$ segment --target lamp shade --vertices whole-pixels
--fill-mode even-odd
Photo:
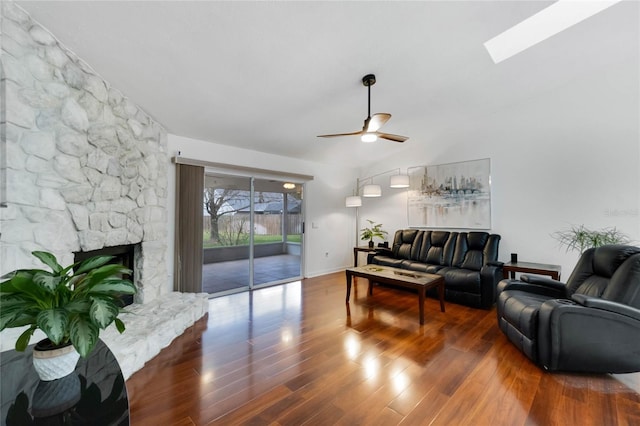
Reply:
[[[390,177],[390,187],[393,188],[408,188],[409,186],[409,176],[407,175],[394,175]]]
[[[361,197],[356,195],[357,196],[350,196],[346,197],[345,206],[348,207],[358,207],[362,205],[362,202]]]
[[[380,185],[370,184],[369,185],[365,185],[363,189],[363,196],[366,197],[379,197],[383,194],[382,193]]]

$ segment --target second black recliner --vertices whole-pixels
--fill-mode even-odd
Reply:
[[[640,248],[622,245],[609,245],[585,251],[581,257],[566,284],[549,279],[523,275],[520,280],[503,280],[498,285],[497,315],[499,327],[514,345],[535,363],[550,371],[564,371],[610,373],[626,373],[640,371]]]

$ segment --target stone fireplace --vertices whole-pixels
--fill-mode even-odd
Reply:
[[[30,253],[35,250],[51,251],[62,265],[72,264],[76,253],[91,253],[97,250],[115,250],[123,246],[134,246],[134,283],[138,290],[131,311],[136,313],[129,321],[155,325],[159,330],[151,330],[145,335],[132,334],[137,339],[147,340],[161,333],[164,346],[206,312],[206,299],[202,296],[172,293],[167,274],[167,174],[170,162],[166,147],[167,134],[164,128],[63,45],[19,7],[11,2],[2,2],[2,82],[6,108],[1,155],[5,200],[1,200],[6,207],[0,208],[0,275],[19,268],[43,267]],[[129,363],[118,351],[119,339],[106,333],[105,339],[121,363]],[[136,356],[136,369],[141,367],[140,359],[153,357],[162,346],[153,342],[154,347]],[[8,349],[6,330],[1,334],[0,349]],[[173,315],[172,310],[186,310],[188,315]],[[175,325],[171,316],[180,317],[181,324]],[[131,374],[130,365],[123,365],[123,372]],[[156,306],[167,306],[165,313]],[[137,327],[127,323],[128,331]],[[146,315],[155,315],[162,318],[151,318]]]
[[[6,109],[4,152],[6,180],[6,208],[2,209],[3,272],[38,263],[29,253],[35,249],[53,252],[63,265],[71,263],[75,253],[131,244],[139,244],[137,285],[139,289],[136,302],[141,303],[152,300],[168,290],[166,262],[167,238],[167,173],[169,161],[166,151],[166,131],[146,113],[92,70],[90,66],[64,47],[46,30],[34,21],[20,8],[10,2],[2,2],[2,52]]]
[[[112,259],[110,263],[122,265],[126,268],[132,271],[131,274],[126,274],[119,278],[131,280],[135,286],[136,280],[136,259],[140,257],[140,246],[136,244],[125,245],[113,246],[91,251],[82,251],[74,253],[74,263],[81,262],[95,256],[112,256]],[[124,306],[131,305],[134,301],[134,295],[122,295],[120,298]]]

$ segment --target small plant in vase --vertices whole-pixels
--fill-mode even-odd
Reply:
[[[383,239],[388,235],[387,231],[382,230],[382,224],[377,224],[373,221],[367,219],[370,226],[365,228],[361,229],[361,240],[369,240],[369,247],[373,249],[374,245],[373,238],[377,237]]]
[[[100,331],[113,323],[121,334],[125,329],[124,323],[118,319],[122,304],[119,296],[127,294],[135,294],[136,290],[132,282],[121,277],[132,272],[121,265],[109,263],[113,256],[98,256],[64,267],[59,264],[55,256],[49,252],[35,251],[31,253],[52,270],[38,269],[22,269],[11,272],[3,277],[8,279],[0,283],[0,329],[29,326],[17,339],[15,345],[16,351],[24,351],[36,329],[43,331],[47,338],[38,343],[34,352],[34,365],[43,380],[54,380],[72,372],[79,356],[86,357],[93,349],[98,339]],[[68,372],[42,372],[39,364],[45,363],[42,360],[51,356],[39,355],[38,350],[64,356]],[[41,367],[46,370],[53,367]]]

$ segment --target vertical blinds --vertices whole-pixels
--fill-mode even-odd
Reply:
[[[184,292],[202,292],[203,236],[203,213],[204,167],[182,164],[176,164],[176,218],[175,257],[174,290]]]

